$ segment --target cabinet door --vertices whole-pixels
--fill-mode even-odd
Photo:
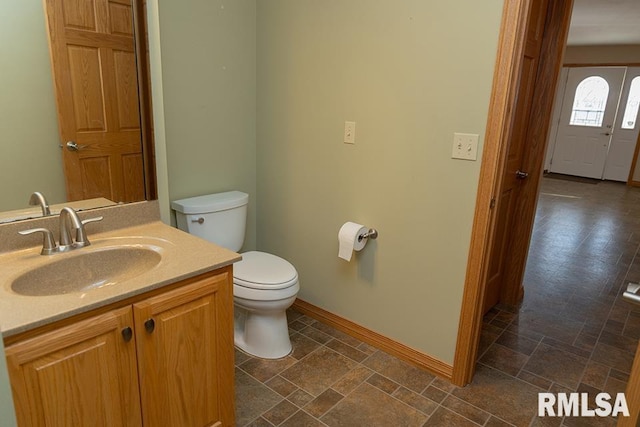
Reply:
[[[219,423],[225,426],[234,425],[233,358],[233,307],[231,273],[229,268],[227,272],[203,279],[133,305],[140,378],[141,400],[144,425],[176,427],[210,426]]]
[[[133,326],[132,309],[128,307],[103,314],[7,347],[6,355],[19,426],[141,426],[135,347],[133,339],[126,339],[123,329]]]

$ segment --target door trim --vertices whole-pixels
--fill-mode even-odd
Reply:
[[[528,16],[529,0],[506,1],[504,6],[490,101],[487,126],[485,133],[483,152],[467,268],[453,369],[452,382],[461,387],[470,382],[474,372],[482,318],[482,304],[484,297],[488,271],[488,254],[493,242],[493,233],[496,218],[495,211],[491,209],[491,203],[500,186],[505,165],[507,144],[503,142],[511,127],[510,114],[516,107],[516,89],[522,63],[516,58],[521,58],[524,49],[525,29]]]
[[[135,53],[138,78],[139,105],[142,149],[145,196],[145,200],[154,200],[158,198],[156,175],[155,148],[153,129],[153,115],[151,93],[150,62],[149,55],[148,30],[146,20],[146,0],[133,0],[133,14]]]
[[[505,2],[503,13],[493,85],[490,101],[484,149],[480,174],[473,225],[453,368],[452,382],[460,387],[470,383],[474,374],[482,321],[482,307],[487,279],[490,249],[492,245],[496,216],[491,204],[501,185],[512,122],[512,114],[515,109],[517,98],[516,91],[521,69],[523,51],[531,0],[515,0]],[[543,167],[548,132],[556,85],[561,68],[566,38],[573,4],[573,0],[549,1],[541,57],[534,93],[535,102],[530,115],[537,122],[528,133],[530,150],[524,154],[524,163],[531,175],[517,201],[516,211],[523,215],[523,221],[516,221],[509,246],[527,244],[524,248],[520,247],[520,257],[512,255],[510,262],[514,262],[508,277],[521,278],[514,281],[515,285],[502,292],[503,301],[509,304],[518,303],[522,295],[522,279],[537,200],[537,194]]]

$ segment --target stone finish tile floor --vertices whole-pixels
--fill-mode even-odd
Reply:
[[[539,392],[586,392],[591,395],[603,391],[612,393],[624,392],[640,334],[640,308],[624,301],[620,296],[629,281],[640,281],[640,260],[636,257],[640,244],[640,190],[611,182],[586,183],[548,178],[543,179],[525,277],[525,298],[520,308],[494,307],[484,318],[476,375],[471,385],[460,388],[294,310],[287,312],[294,352],[274,362],[257,359],[236,350],[236,421],[238,426],[344,427],[413,426],[612,426],[617,422],[612,418],[537,418],[537,397]]]

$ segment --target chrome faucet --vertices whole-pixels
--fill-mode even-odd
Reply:
[[[41,252],[42,255],[49,255],[59,252],[63,252],[91,245],[84,229],[84,225],[91,222],[102,221],[103,216],[84,220],[80,220],[75,210],[69,207],[64,207],[59,214],[60,219],[59,223],[60,232],[59,245],[56,246],[52,232],[45,228],[38,228],[21,231],[18,233],[22,235],[27,235],[39,232],[43,234],[43,248]],[[75,229],[75,242],[72,236],[71,231]]]
[[[73,244],[73,240],[71,236],[71,231],[70,226],[76,230],[83,228],[83,225],[76,212],[71,207],[65,207],[60,211],[59,220],[59,251],[66,251],[71,249]]]
[[[50,208],[48,204],[46,199],[42,193],[36,191],[30,196],[29,205],[36,206],[41,206],[43,216],[51,216]]]
[[[60,213],[60,240],[58,251],[64,251],[82,247],[89,246],[90,242],[85,232],[84,225],[91,222],[101,221],[104,217],[98,217],[89,219],[82,221],[78,216],[75,210],[70,207],[64,207]],[[70,227],[76,231],[75,238],[75,243],[73,239],[72,240]]]

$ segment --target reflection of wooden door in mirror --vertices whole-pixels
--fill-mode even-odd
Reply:
[[[117,202],[144,201],[145,192],[135,48],[131,0],[46,0],[46,10],[52,66],[53,70],[68,201],[104,197]],[[77,149],[66,147],[69,141],[75,142]]]

